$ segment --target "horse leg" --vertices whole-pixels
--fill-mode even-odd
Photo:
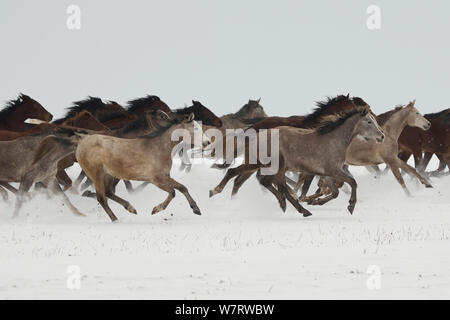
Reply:
[[[65,187],[61,190],[65,191],[70,188],[72,187],[72,181],[70,177],[67,174],[64,169],[58,169],[56,176],[56,179],[57,177],[59,183],[60,183]]]
[[[319,187],[313,195],[307,196],[300,200],[299,198],[299,201],[308,203],[309,205],[314,199],[318,198],[323,195],[323,193],[322,188]]]
[[[423,184],[428,188],[432,188],[432,186],[416,169],[410,166],[401,160],[399,159],[397,159],[398,166],[406,172],[417,177],[422,184]]]
[[[78,194],[78,189],[82,181],[86,176],[83,170],[81,170],[81,171],[77,178],[70,189],[71,192],[75,194]]]
[[[147,185],[151,184],[150,183],[145,181],[146,182],[143,182],[138,186],[134,189],[133,193],[137,193],[143,191]]]
[[[250,171],[242,173],[236,177],[233,184],[232,195],[232,196],[236,195],[238,191],[244,183],[246,181],[252,176],[255,171],[253,170],[254,171]]]
[[[426,168],[428,165],[433,155],[433,153],[427,152],[426,151],[422,159],[418,164],[416,161],[415,166],[415,167],[419,173],[424,173],[426,172]]]
[[[403,189],[405,193],[407,196],[411,196],[411,195],[408,189],[405,184],[404,180],[400,172],[398,166],[394,163],[396,162],[386,162],[387,166],[388,165],[396,179]]]
[[[96,196],[98,201],[110,218],[112,222],[116,221],[118,219],[117,218],[112,211],[108,205],[107,201],[106,192],[106,187],[104,181],[104,174],[100,172],[99,172],[94,176],[92,176],[96,191]],[[90,176],[88,172],[85,173],[89,176]]]
[[[152,212],[152,216],[153,215],[161,211],[166,209],[169,204],[175,196],[175,189],[172,184],[165,179],[156,179],[153,183],[159,188],[167,192],[168,194],[167,198],[161,203],[153,208]]]
[[[312,213],[308,210],[303,207],[298,200],[293,197],[292,194],[293,190],[286,184],[285,175],[283,172],[282,174],[278,174],[275,176],[275,180],[278,187],[278,190],[285,195],[286,199],[294,206],[299,213],[302,213],[303,217],[307,217],[312,215]]]
[[[214,189],[210,190],[209,195],[211,197],[223,191],[224,187],[225,187],[229,180],[238,175],[242,172],[254,170],[258,169],[261,165],[253,164],[243,164],[235,168],[231,168],[227,170],[225,176],[221,181]]]
[[[230,163],[225,162],[221,164],[215,163],[212,165],[211,164],[211,168],[217,169],[221,170],[229,168],[231,165],[231,163]]]
[[[33,183],[33,179],[27,178],[27,177],[23,179],[22,178],[17,194],[14,212],[13,214],[13,218],[19,217],[18,216],[19,212],[22,206],[25,201],[25,197],[31,187],[32,187]]]
[[[357,184],[356,181],[353,176],[350,172],[347,165],[344,165],[341,170],[341,171],[338,172],[337,177],[332,177],[336,180],[345,182],[350,185],[351,189],[351,196],[349,201],[349,205],[347,208],[351,215],[353,213],[357,200],[357,196],[356,192],[357,188]]]
[[[283,212],[287,211],[286,210],[286,199],[284,195],[278,190],[273,187],[272,182],[274,178],[274,176],[262,176],[260,172],[260,170],[258,170],[256,176],[261,185],[262,185],[266,188],[276,197]]]
[[[62,198],[63,202],[71,211],[74,215],[79,216],[86,216],[82,213],[72,204],[67,196],[61,188],[57,179],[53,179],[53,181],[51,183],[52,190],[54,193]]]
[[[2,187],[0,185],[0,193],[4,201],[7,201],[8,199],[8,194],[6,190]]]
[[[198,207],[196,203],[191,196],[188,191],[186,187],[182,184],[173,179],[169,176],[168,178],[169,180],[168,182],[170,183],[172,187],[181,192],[186,198],[189,203],[190,206],[193,210],[194,214],[201,215],[200,209]]]
[[[365,167],[369,173],[373,174],[377,177],[379,177],[381,175],[381,171],[377,165],[372,165],[368,166],[365,166]]]
[[[429,159],[427,160],[424,159],[422,155],[422,152],[415,152],[414,154],[413,152],[414,162],[414,167],[416,168],[420,168],[422,164],[423,164],[425,169],[432,156],[432,154],[429,154]],[[406,161],[403,162],[407,163]]]
[[[336,181],[333,179],[328,180],[327,178],[327,185],[322,187],[322,195],[324,195],[329,194],[323,198],[321,198],[315,199],[309,202],[308,203],[308,204],[315,205],[322,205],[338,197],[339,193],[339,191],[336,185]]]
[[[93,183],[89,177],[87,176],[86,180],[81,186],[81,190],[83,190],[87,188],[93,184]]]
[[[307,174],[306,174],[302,172],[302,174],[301,172],[298,178],[298,180],[296,184],[293,189],[294,194],[297,194],[300,188],[304,182],[307,176]]]
[[[300,196],[299,198],[300,202],[303,198],[305,198],[308,192],[312,182],[314,178],[314,175],[310,174],[307,174],[305,178],[305,180],[302,187],[302,191]]]
[[[436,154],[437,158],[440,160],[438,169],[434,171],[429,172],[429,176],[432,177],[438,177],[442,175],[443,173],[443,172],[447,166],[447,164],[444,157],[440,154]]]
[[[10,183],[4,182],[0,182],[0,186],[1,186],[8,190],[14,194],[17,195],[18,193],[18,189],[17,189],[9,184]]]
[[[115,183],[115,178],[107,174],[104,174],[105,192],[106,196],[112,200],[122,205],[125,209],[131,213],[136,214],[137,214],[137,212],[135,208],[127,201],[121,198],[115,194],[115,188],[114,181]]]
[[[134,192],[134,190],[131,182],[127,180],[123,180],[123,181],[125,185],[126,189],[130,194]]]

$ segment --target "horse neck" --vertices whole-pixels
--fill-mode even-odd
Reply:
[[[347,149],[353,139],[357,135],[354,131],[356,126],[358,122],[361,118],[358,114],[352,116],[348,119],[341,125],[337,128],[328,134],[330,136],[326,138],[335,145],[339,145],[342,146],[343,150]],[[329,139],[329,137],[333,137],[336,139]]]
[[[23,125],[24,121],[28,119],[29,117],[26,104],[22,104],[18,106],[10,113],[10,114],[5,122],[8,122],[8,127],[12,128],[13,129],[18,129]]]
[[[409,109],[405,108],[402,109],[396,112],[391,116],[389,118],[385,123],[383,127],[384,130],[386,134],[396,141],[397,141],[401,133],[407,124],[407,120],[409,113]]]

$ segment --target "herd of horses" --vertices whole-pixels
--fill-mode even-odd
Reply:
[[[268,116],[258,100],[250,100],[236,112],[219,117],[198,101],[193,101],[190,107],[172,109],[157,96],[151,95],[129,101],[125,107],[113,101],[105,101],[94,96],[73,103],[63,118],[56,120],[39,102],[21,93],[18,98],[9,102],[0,112],[0,194],[4,200],[8,200],[8,191],[17,196],[13,216],[17,216],[23,203],[31,198],[30,190],[34,184],[36,190],[59,196],[75,215],[84,216],[69,200],[66,190],[75,194],[93,184],[96,192],[84,191],[83,196],[96,198],[112,221],[118,220],[108,204],[108,198],[116,202],[135,215],[137,210],[127,201],[115,194],[116,186],[122,179],[129,192],[138,192],[150,183],[167,192],[167,198],[152,209],[152,214],[163,211],[175,196],[176,189],[185,196],[194,213],[200,215],[200,209],[186,187],[171,177],[172,159],[177,152],[185,159],[185,148],[176,149],[183,143],[183,138],[173,139],[174,130],[182,129],[190,135],[200,135],[201,139],[189,144],[189,148],[195,148],[217,161],[213,167],[226,171],[224,178],[210,192],[210,197],[221,192],[230,180],[234,178],[232,194],[236,194],[246,181],[254,174],[261,185],[273,194],[285,212],[287,199],[304,217],[312,214],[301,204],[321,205],[337,197],[345,182],[352,188],[348,208],[351,214],[355,208],[357,183],[348,169],[349,165],[364,166],[378,175],[389,169],[407,194],[409,194],[401,171],[415,177],[427,187],[432,187],[429,178],[448,174],[450,167],[450,109],[422,116],[412,101],[404,106],[399,106],[377,116],[362,98],[339,95],[317,103],[311,114],[286,117]],[[256,161],[251,161],[248,144],[242,151],[234,150],[232,159],[223,155],[231,153],[206,152],[213,150],[218,141],[207,134],[210,128],[218,129],[226,139],[229,129],[255,130],[258,143],[270,145],[270,137],[276,132],[279,138],[277,171],[271,174],[262,174],[262,170],[270,165],[256,154]],[[75,182],[65,173],[76,161],[82,169]],[[440,160],[439,168],[431,172],[425,171],[433,154]],[[315,176],[319,177],[317,192],[308,196],[309,189]],[[412,154],[414,158],[415,168],[406,163]],[[238,156],[243,160],[239,166],[232,166]],[[137,187],[133,187],[132,180],[144,182]],[[385,163],[387,168],[382,172],[377,165]],[[183,167],[189,170],[189,163],[184,161]],[[19,183],[18,189],[10,183]]]

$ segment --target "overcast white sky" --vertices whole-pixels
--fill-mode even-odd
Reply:
[[[450,0],[424,1],[389,0],[379,1],[352,0],[292,1],[236,0],[218,1],[199,0],[179,1],[155,0],[146,1],[66,0],[51,1],[47,0],[33,1],[1,0],[0,8],[0,104],[22,92],[31,95],[58,117],[71,102],[92,95],[123,102],[147,94],[157,94],[173,108],[181,107],[192,99],[198,99],[219,115],[235,111],[249,99],[262,98],[261,103],[270,115],[304,114],[310,111],[314,102],[326,96],[349,92],[366,100],[377,113],[415,98],[419,109],[425,113],[449,108]],[[81,30],[71,31],[66,28],[66,9],[72,3],[81,7]],[[381,7],[381,30],[371,31],[366,28],[367,8],[371,3]]]

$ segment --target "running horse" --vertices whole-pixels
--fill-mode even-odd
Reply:
[[[5,107],[0,112],[0,130],[18,131],[22,131],[24,127],[25,123],[24,122],[28,119],[37,119],[42,121],[47,122],[51,121],[53,117],[40,103],[28,96],[22,93],[20,93],[17,99],[9,101]]]

